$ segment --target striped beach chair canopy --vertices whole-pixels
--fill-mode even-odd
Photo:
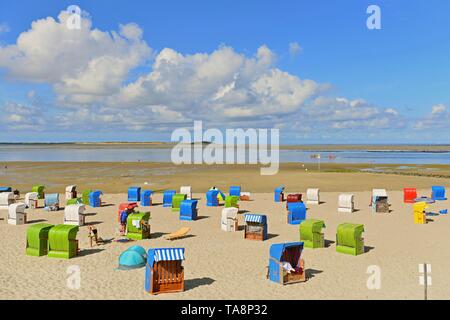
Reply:
[[[266,215],[254,214],[245,214],[244,217],[245,222],[251,222],[255,223],[266,224],[267,219]]]
[[[164,261],[169,261],[184,260],[185,258],[184,251],[186,250],[183,248],[156,248],[152,249],[149,249],[147,255],[147,260],[149,265],[153,265],[155,262]]]

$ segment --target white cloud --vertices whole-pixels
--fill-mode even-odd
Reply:
[[[69,30],[65,24],[69,14],[63,11],[56,20],[51,17],[34,21],[29,30],[21,33],[15,44],[0,48],[0,68],[4,68],[8,77],[27,81],[50,84],[57,96],[51,108],[57,110],[61,106],[66,108],[44,118],[41,109],[46,106],[32,90],[27,97],[34,102],[31,107],[16,106],[34,117],[27,117],[19,112],[12,112],[10,107],[3,110],[10,124],[39,128],[49,121],[61,129],[82,130],[166,130],[171,127],[189,124],[194,120],[205,120],[214,125],[265,127],[278,126],[304,134],[321,129],[386,128],[403,126],[404,122],[395,108],[380,108],[361,99],[333,98],[319,96],[328,86],[283,71],[276,67],[276,54],[265,45],[260,46],[252,56],[245,55],[228,46],[221,46],[211,53],[184,54],[167,47],[152,57],[152,50],[143,39],[143,30],[134,23],[120,25],[118,31],[103,31],[93,28],[89,15],[83,15],[81,30]],[[129,75],[135,67],[151,68],[132,82]],[[302,49],[298,43],[293,42],[289,44],[290,54],[298,54]]]
[[[86,104],[100,100],[104,96],[109,95],[120,89],[132,69],[144,62],[151,55],[151,50],[142,39],[142,31],[136,24],[121,25],[119,31],[105,32],[92,28],[92,24],[88,17],[83,16],[80,30],[72,30],[66,27],[66,22],[69,15],[66,11],[62,11],[56,20],[51,17],[34,21],[28,31],[21,33],[15,44],[0,48],[0,66],[6,69],[9,77],[25,80],[52,84],[61,102]]]
[[[145,104],[156,105],[164,105],[173,110],[185,112],[193,117],[207,119],[213,118],[220,114],[223,117],[250,117],[288,113],[297,110],[303,106],[306,100],[318,93],[320,85],[311,80],[303,80],[280,70],[274,67],[276,56],[267,46],[261,46],[253,57],[248,57],[238,53],[231,47],[222,46],[210,54],[204,53],[185,55],[168,48],[162,50],[156,57],[150,73],[125,86],[118,95],[109,97],[108,104],[120,106],[137,106]]]
[[[45,125],[45,119],[42,113],[42,110],[37,107],[33,106],[26,106],[18,103],[10,102],[6,102],[0,109],[1,116],[0,119],[0,124],[7,128],[9,130],[43,130]]]
[[[414,125],[414,129],[421,130],[433,128],[437,129],[440,128],[448,128],[450,125],[450,113],[446,105],[442,104],[433,105],[430,113],[422,119],[417,121]]]
[[[306,113],[308,117],[326,126],[336,129],[350,129],[354,128],[381,129],[404,127],[405,123],[398,111],[393,108],[384,109],[371,104],[362,99],[357,99],[351,100],[339,97],[338,98],[318,97],[306,109]]]
[[[291,56],[295,56],[303,51],[303,49],[299,44],[298,42],[292,42],[290,43],[289,44],[289,53]]]

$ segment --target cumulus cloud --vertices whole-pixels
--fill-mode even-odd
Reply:
[[[369,128],[375,128],[382,129],[403,127],[406,123],[395,108],[382,108],[369,103],[362,99],[355,99],[351,100],[344,98],[340,98],[318,97],[306,108],[306,112],[310,118],[326,124],[330,127],[336,129]]]
[[[30,91],[28,99],[36,101],[29,107],[17,104],[18,112],[13,112],[11,105],[3,107],[3,122],[16,128],[39,128],[49,122],[64,130],[166,130],[175,126],[190,126],[194,120],[204,120],[211,125],[222,126],[280,127],[304,133],[319,129],[351,129],[359,127],[386,128],[403,126],[403,121],[396,109],[377,107],[361,99],[332,98],[321,96],[329,86],[279,69],[276,65],[277,56],[268,46],[262,45],[250,56],[238,52],[230,46],[221,46],[212,52],[185,54],[170,48],[165,48],[155,54],[143,39],[143,31],[137,24],[131,23],[119,26],[118,31],[103,31],[93,28],[89,14],[82,15],[81,29],[69,29],[66,25],[69,14],[63,10],[56,19],[49,17],[35,21],[31,25],[30,29],[20,34],[15,44],[0,47],[0,68],[4,69],[7,77],[32,82],[50,84],[57,98],[49,108],[56,112],[43,116],[42,108],[49,106],[38,99],[36,92]],[[130,79],[130,72],[137,67],[149,68],[136,79]],[[297,42],[289,44],[290,54],[298,54],[302,49]]]
[[[236,52],[232,47],[222,46],[210,54],[204,53],[185,55],[168,48],[164,49],[156,56],[151,72],[124,87],[117,96],[111,96],[108,102],[110,105],[125,106],[138,106],[143,104],[158,105],[163,105],[172,110],[182,111],[196,118],[209,119],[219,116],[229,118],[241,117],[245,118],[263,116],[278,113],[287,113],[297,110],[303,106],[305,102],[319,92],[320,85],[311,80],[303,80],[298,77],[282,71],[273,66],[277,56],[266,46],[261,46],[253,57],[248,57]]]
[[[414,128],[418,130],[422,130],[432,128],[448,128],[450,124],[450,113],[447,106],[443,104],[439,104],[432,106],[431,111],[427,116],[420,120],[415,123]]]
[[[0,124],[9,130],[17,131],[22,130],[43,130],[45,127],[45,122],[46,122],[41,109],[37,107],[33,106],[28,106],[21,104],[13,102],[8,102],[0,107],[0,112],[2,115],[0,118]]]
[[[61,102],[85,104],[97,101],[102,97],[117,92],[127,78],[130,71],[145,61],[151,55],[151,50],[142,38],[142,31],[136,24],[121,25],[118,31],[105,32],[92,28],[92,24],[87,16],[82,16],[81,29],[69,29],[66,24],[69,13],[63,10],[59,15],[57,20],[51,17],[34,21],[28,31],[21,33],[15,44],[0,48],[0,66],[6,69],[8,76],[17,79],[52,84]]]

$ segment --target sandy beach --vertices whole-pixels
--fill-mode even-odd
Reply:
[[[273,202],[273,193],[252,193],[253,201],[240,202],[240,209],[255,213],[265,213],[268,217],[269,239],[263,242],[243,240],[243,230],[233,233],[220,231],[220,213],[223,207],[206,207],[204,192],[193,195],[199,199],[199,220],[191,222],[179,221],[179,215],[161,206],[162,194],[155,194],[154,199],[155,206],[141,209],[151,211],[151,226],[152,238],[128,243],[111,242],[91,249],[88,243],[87,226],[81,227],[78,236],[81,249],[80,256],[69,260],[54,259],[46,257],[30,257],[25,255],[26,231],[30,224],[47,221],[54,224],[63,223],[63,211],[47,212],[42,209],[27,211],[29,224],[20,226],[8,225],[5,220],[6,211],[0,211],[1,256],[3,261],[0,265],[0,298],[6,299],[303,299],[423,299],[423,288],[419,284],[418,264],[426,262],[432,264],[432,285],[428,292],[429,299],[450,299],[448,271],[450,267],[449,236],[450,221],[446,215],[430,217],[431,221],[425,225],[413,225],[412,206],[402,202],[402,191],[389,191],[392,213],[372,215],[369,205],[370,191],[354,191],[356,213],[337,213],[337,199],[339,192],[321,191],[322,205],[308,205],[308,218],[322,219],[326,222],[325,237],[328,247],[321,249],[304,249],[303,254],[309,279],[306,283],[283,286],[270,282],[266,277],[270,245],[274,243],[295,241],[299,240],[298,226],[287,225],[285,204]],[[132,245],[140,245],[147,249],[154,247],[182,247],[186,248],[185,273],[185,292],[152,296],[144,291],[144,268],[128,271],[116,270],[120,253]],[[117,204],[126,201],[126,194],[106,194],[103,198],[104,206],[100,208],[87,208],[87,222],[95,224],[101,237],[108,240],[118,237]],[[358,257],[337,253],[334,244],[337,225],[343,222],[364,223],[366,252]],[[366,272],[370,264],[381,267],[382,281],[380,290],[369,290],[366,285],[369,276]],[[67,288],[67,268],[72,265],[80,266],[81,273],[81,288],[75,291]],[[191,228],[190,236],[173,242],[164,239],[163,235],[174,231],[183,225]],[[431,210],[435,212],[448,206],[448,200],[432,205]],[[287,192],[305,192],[304,189],[287,186]],[[419,195],[429,195],[430,188],[419,190]],[[239,215],[240,227],[244,224],[243,215]],[[242,191],[254,191],[244,187]]]

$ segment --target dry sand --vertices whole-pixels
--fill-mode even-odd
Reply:
[[[157,193],[154,198],[155,206],[148,208],[152,213],[151,226],[152,238],[123,244],[112,242],[92,249],[88,247],[87,226],[81,227],[78,237],[82,251],[80,256],[69,260],[62,260],[45,257],[30,257],[25,255],[26,231],[29,225],[16,226],[8,225],[4,219],[0,221],[0,257],[0,299],[7,299],[423,299],[423,288],[419,284],[418,264],[425,262],[432,264],[432,285],[428,290],[429,299],[450,299],[450,278],[447,273],[450,268],[450,216],[442,215],[434,217],[427,225],[414,225],[411,204],[403,204],[401,191],[389,191],[392,213],[372,215],[368,205],[370,197],[369,191],[355,192],[357,213],[337,213],[337,192],[321,192],[322,205],[309,205],[308,218],[318,218],[326,221],[325,238],[334,242],[337,224],[344,222],[356,222],[365,224],[365,242],[368,252],[358,257],[336,253],[334,243],[323,249],[305,249],[303,254],[310,279],[305,283],[283,286],[271,282],[265,278],[270,244],[299,240],[298,226],[286,224],[285,203],[273,203],[273,193],[260,193],[252,195],[254,201],[240,203],[241,209],[268,215],[270,238],[265,242],[243,240],[243,231],[228,233],[220,230],[220,217],[221,207],[205,207],[204,193],[193,195],[199,198],[199,220],[192,222],[180,221],[177,213],[161,206],[162,195]],[[185,292],[152,296],[144,291],[144,268],[127,271],[116,270],[119,254],[131,245],[140,245],[147,249],[151,247],[186,247],[185,274]],[[88,208],[87,222],[96,224],[101,237],[108,240],[117,236],[117,204],[126,201],[126,194],[107,194],[102,198],[106,205],[100,208]],[[30,224],[45,221],[56,224],[63,222],[63,211],[49,212],[41,210],[27,210]],[[369,290],[366,285],[369,276],[366,272],[369,265],[379,265],[382,273],[381,290]],[[67,266],[78,265],[81,269],[81,288],[75,291],[67,288]],[[192,228],[190,237],[171,242],[163,238],[163,234],[174,231],[182,226],[188,226]],[[448,200],[431,206],[434,212],[449,206]],[[288,188],[288,192],[304,192],[304,189]],[[429,195],[430,189],[419,190],[421,195]],[[240,225],[243,226],[243,216],[239,215]],[[7,211],[1,211],[0,216],[4,218]]]

